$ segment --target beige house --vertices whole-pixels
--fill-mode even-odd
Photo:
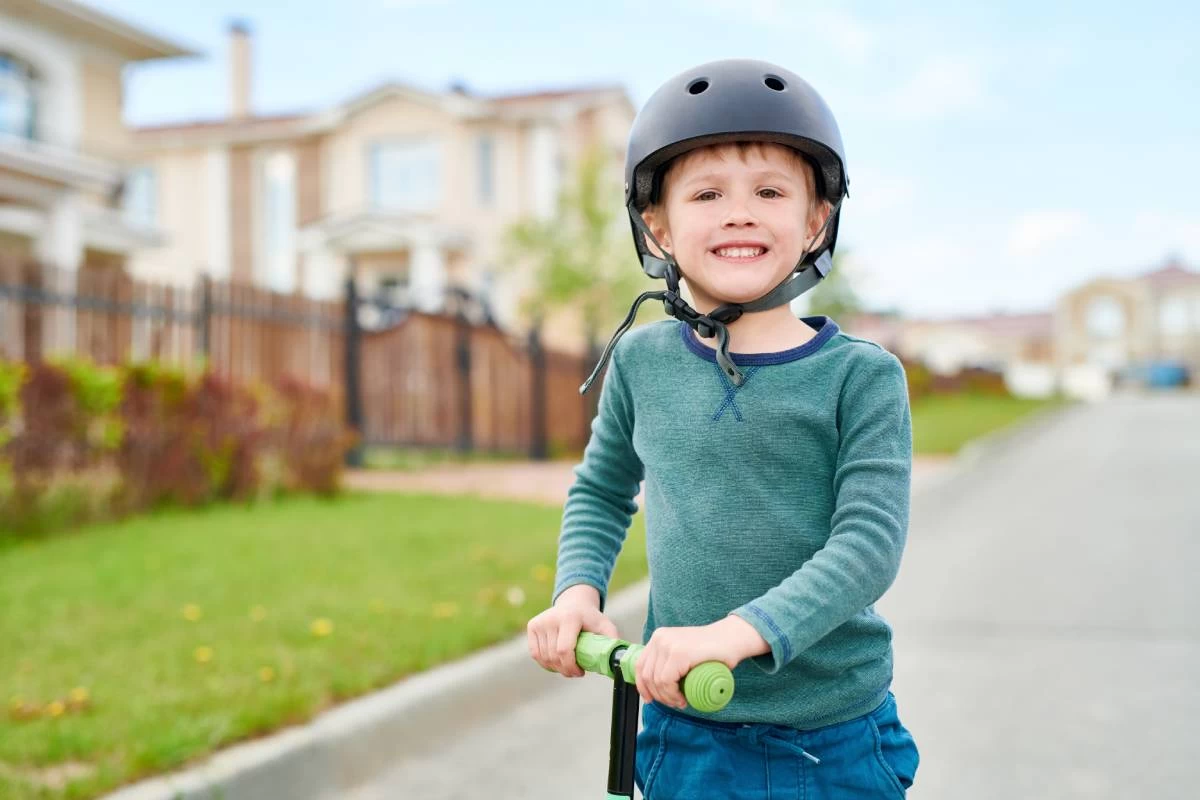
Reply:
[[[66,270],[70,281],[76,270],[123,265],[142,248],[158,245],[165,239],[164,231],[142,213],[148,187],[134,168],[133,146],[122,120],[123,92],[122,69],[130,63],[193,55],[192,51],[71,0],[6,0],[0,4],[0,253],[35,258]]]
[[[251,108],[251,34],[236,24],[230,31],[231,106],[226,120],[145,128],[133,132],[146,174],[152,176],[157,200],[153,215],[168,237],[163,247],[141,252],[130,263],[136,275],[157,280],[192,282],[201,273],[317,297],[340,297],[352,269],[361,291],[436,312],[442,306],[448,286],[485,294],[497,321],[506,328],[519,328],[518,301],[524,287],[520,274],[505,269],[502,232],[519,218],[552,214],[558,193],[584,149],[595,144],[611,156],[613,176],[619,186],[625,144],[635,111],[624,89],[607,87],[494,97],[476,96],[459,87],[438,94],[391,82],[329,109],[287,116],[256,116]],[[560,319],[557,334],[546,337],[567,350],[580,347],[574,322]]]
[[[1055,350],[1060,368],[1086,364],[1110,374],[1123,368],[1157,360],[1177,360],[1189,365],[1194,374],[1200,372],[1200,272],[1191,271],[1175,260],[1158,269],[1128,278],[1100,278],[1077,288],[1060,299],[1055,316]]]
[[[903,357],[922,362],[932,371],[943,374],[952,374],[965,367],[982,367],[1002,371],[1016,363],[1052,364],[1053,315],[1049,313],[1027,313],[1023,314],[998,314],[945,319],[927,319],[865,314],[848,320],[847,327],[848,332],[877,342]]]

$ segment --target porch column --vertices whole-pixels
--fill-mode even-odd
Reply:
[[[421,311],[434,312],[440,311],[444,304],[447,279],[447,271],[443,254],[434,242],[428,238],[421,238],[414,242],[412,247],[409,274],[410,295],[416,308]]]
[[[54,293],[73,296],[77,289],[77,271],[83,260],[83,222],[78,197],[71,191],[59,196],[47,210],[44,227],[34,246],[35,256],[40,262],[54,268],[47,274],[46,289]],[[43,308],[42,351],[43,356],[75,351],[75,307],[68,305],[48,305]]]

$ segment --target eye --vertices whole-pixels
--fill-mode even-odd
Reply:
[[[771,188],[765,188],[760,190],[759,194],[770,199],[778,198],[782,196],[778,190]],[[768,196],[764,193],[769,193],[769,196]]]
[[[717,194],[714,190],[707,190],[703,192],[696,195],[695,200],[704,200],[707,196],[711,195],[715,198]]]

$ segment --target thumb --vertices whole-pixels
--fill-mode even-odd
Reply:
[[[590,614],[585,622],[584,629],[610,638],[619,638],[619,633],[615,624],[606,616],[598,610]]]

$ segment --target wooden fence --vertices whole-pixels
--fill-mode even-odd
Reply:
[[[324,301],[204,278],[193,286],[175,287],[134,280],[119,270],[66,271],[0,255],[0,357],[33,361],[55,354],[78,354],[102,363],[157,360],[195,371],[207,367],[235,381],[272,381],[286,375],[332,390],[350,425],[361,433],[363,444],[519,453],[537,457],[583,449],[601,386],[582,398],[577,391],[592,365],[591,358],[543,351],[535,334],[519,340],[489,322],[472,321],[462,306],[440,315],[385,308],[388,324],[364,330],[361,310],[375,303],[360,298],[353,280],[347,282],[344,299]]]

